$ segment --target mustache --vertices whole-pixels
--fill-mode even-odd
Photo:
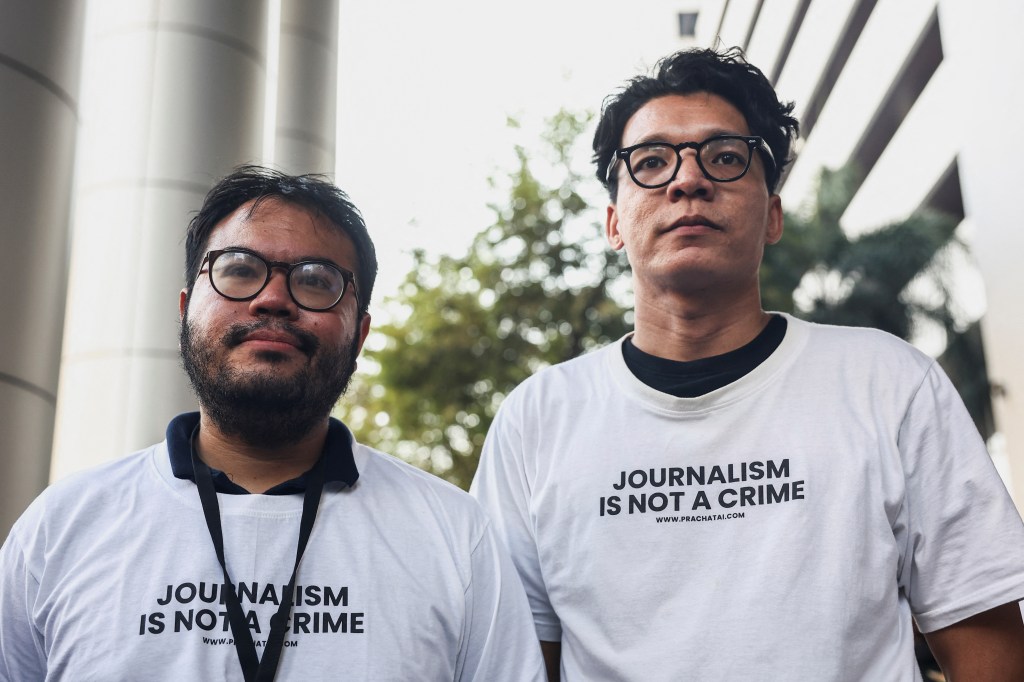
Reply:
[[[238,323],[230,326],[221,337],[222,343],[230,348],[240,345],[249,334],[261,330],[269,330],[290,335],[296,340],[298,349],[310,358],[318,349],[320,344],[315,335],[288,323],[273,323],[266,321],[257,321],[249,323]]]

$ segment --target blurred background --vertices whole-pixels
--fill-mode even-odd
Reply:
[[[787,221],[783,242],[767,250],[762,284],[766,307],[821,321],[876,326],[909,339],[943,364],[961,391],[1019,508],[1024,502],[1024,360],[1021,355],[1024,234],[1016,195],[1024,185],[1016,133],[1024,102],[1024,50],[1016,33],[1024,21],[1024,4],[990,0],[653,0],[628,4],[609,0],[520,0],[516,3],[309,0],[0,0],[0,312],[0,529],[3,533],[46,483],[161,440],[168,419],[195,406],[177,358],[177,315],[186,225],[212,183],[240,162],[264,162],[288,171],[329,173],[363,210],[382,265],[371,310],[376,325],[353,385],[337,410],[362,440],[466,486],[494,411],[508,390],[535,370],[615,339],[630,328],[628,266],[605,248],[601,228],[606,202],[588,164],[590,138],[602,98],[667,54],[689,46],[741,46],[795,107],[803,127],[781,192]]]

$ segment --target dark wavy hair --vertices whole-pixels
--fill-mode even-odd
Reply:
[[[720,52],[709,49],[694,49],[681,51],[662,59],[656,64],[653,76],[639,76],[632,78],[622,90],[605,98],[593,143],[596,176],[608,190],[612,201],[617,199],[617,178],[607,179],[607,171],[616,150],[620,148],[623,131],[629,119],[650,100],[667,95],[687,95],[700,92],[707,92],[723,98],[739,110],[744,116],[752,134],[763,137],[774,155],[774,170],[766,163],[766,182],[770,193],[774,193],[783,169],[791,160],[790,149],[799,129],[798,120],[792,116],[793,102],[781,103],[770,82],[758,68],[746,62],[742,49],[736,47]]]
[[[345,193],[324,176],[311,174],[297,176],[256,165],[242,165],[220,180],[208,193],[201,208],[188,226],[185,254],[185,278],[189,298],[202,262],[210,235],[215,226],[240,206],[254,199],[253,210],[265,200],[276,197],[309,210],[319,216],[324,216],[339,230],[348,236],[354,244],[358,261],[356,280],[360,317],[367,312],[377,272],[377,260],[375,250],[361,214]]]

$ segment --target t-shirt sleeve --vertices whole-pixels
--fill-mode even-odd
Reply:
[[[905,473],[905,527],[897,529],[897,538],[902,544],[904,553],[899,579],[921,631],[931,632],[1008,602],[1024,599],[1024,525],[967,411],[952,384],[939,367],[933,363],[910,404],[899,431],[899,447]]]
[[[0,549],[0,679],[5,681],[30,682],[44,679],[46,675],[46,664],[42,634],[36,629],[32,615],[32,610],[39,587],[38,582],[30,572],[23,549],[13,532]]]
[[[496,535],[508,550],[525,589],[535,623],[537,635],[540,640],[557,642],[561,640],[561,624],[550,603],[540,564],[537,544],[530,512],[530,485],[527,473],[527,459],[520,430],[511,408],[511,400],[507,400],[499,410],[486,438],[479,466],[469,492],[478,499],[492,520]]]
[[[472,577],[466,592],[468,620],[456,679],[463,682],[543,682],[546,678],[540,646],[535,636],[525,595],[514,567],[504,547],[495,539],[488,524],[471,554]]]

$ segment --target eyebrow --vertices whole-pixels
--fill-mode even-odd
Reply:
[[[659,142],[671,145],[675,144],[668,141],[669,136],[659,132],[655,132],[643,136],[631,144],[626,146],[632,146],[640,144]],[[724,135],[734,135],[747,137],[751,134],[744,133],[728,129],[720,128],[709,131],[701,140],[689,140],[687,141],[701,142],[714,137]]]
[[[257,255],[267,261],[282,262],[288,262],[292,264],[309,261],[314,261],[325,262],[343,270],[348,270],[350,269],[337,263],[330,258],[317,255],[301,255],[290,261],[277,261],[269,257],[264,253],[251,247],[236,245],[230,245],[217,250],[227,251],[234,250],[248,252]]]

